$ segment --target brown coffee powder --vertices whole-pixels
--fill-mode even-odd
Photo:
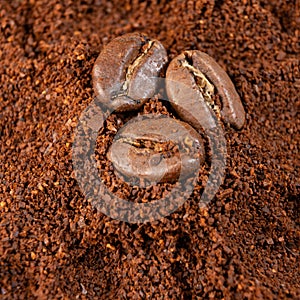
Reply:
[[[299,69],[299,1],[239,1],[109,1],[87,0],[83,1],[33,0],[15,1],[1,0],[0,8],[0,208],[0,298],[7,299],[294,299],[300,298],[299,271],[299,121],[298,117],[300,80]],[[207,174],[203,172],[191,198],[177,211],[163,220],[141,225],[130,224],[110,219],[94,209],[79,188],[72,169],[72,144],[76,125],[81,113],[94,98],[91,73],[96,58],[105,45],[118,36],[135,31],[144,32],[150,37],[161,41],[168,52],[170,60],[183,51],[196,49],[209,54],[223,67],[233,82],[246,111],[246,124],[240,132],[226,127],[228,157],[225,181],[207,210],[198,208],[198,204]],[[105,153],[105,142],[111,138],[110,131],[114,131],[113,120],[99,133],[104,137],[96,151]],[[169,113],[167,106],[158,101],[152,101],[143,108],[149,112]],[[142,194],[145,199],[155,199],[161,190],[155,186]],[[115,185],[108,170],[106,176],[107,183],[116,193],[129,193]],[[134,187],[125,198],[136,197]]]

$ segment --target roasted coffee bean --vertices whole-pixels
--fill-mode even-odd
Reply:
[[[113,40],[102,50],[96,61],[92,71],[93,85],[96,95],[100,101],[108,106],[108,107],[117,111],[126,111],[136,109],[142,106],[147,99],[153,96],[156,91],[157,79],[167,62],[167,54],[165,49],[159,41],[149,39],[145,34],[137,33],[123,35]]]
[[[135,178],[158,182],[173,182],[179,178],[185,178],[190,175],[197,176],[200,166],[203,162],[205,154],[202,138],[191,126],[184,122],[164,117],[147,118],[142,119],[140,117],[135,120],[126,124],[117,135],[114,142],[108,152],[108,158],[113,164],[117,171],[127,178]]]
[[[167,80],[166,86],[168,95],[172,104],[180,117],[194,126],[199,129],[199,123],[196,119],[200,120],[205,126],[213,126],[214,122],[214,118],[212,112],[216,117],[225,121],[238,129],[242,128],[245,121],[245,112],[239,96],[236,91],[234,86],[228,75],[215,60],[208,55],[198,50],[186,51],[173,59],[168,67],[166,76]],[[215,88],[221,98],[221,106],[214,102],[215,94]],[[195,108],[199,115],[195,118]],[[190,113],[193,112],[194,116]]]

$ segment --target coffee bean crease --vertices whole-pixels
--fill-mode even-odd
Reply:
[[[113,40],[105,46],[99,55],[94,65],[92,73],[93,81],[93,86],[98,100],[109,108],[118,112],[134,110],[139,108],[150,98],[155,94],[159,75],[164,68],[167,62],[167,54],[165,49],[159,41],[148,38],[145,34],[139,33],[132,33],[124,35]]]

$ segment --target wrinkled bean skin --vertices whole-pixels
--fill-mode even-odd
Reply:
[[[147,99],[152,97],[156,90],[157,81],[154,77],[158,77],[165,66],[167,62],[167,53],[163,46],[159,41],[149,39],[145,34],[139,33],[132,33],[124,35],[113,40],[105,47],[99,55],[94,65],[92,73],[93,84],[94,90],[99,101],[112,109],[120,112],[133,110],[141,107]]]
[[[199,124],[188,112],[193,111],[197,105],[197,111],[201,120],[209,126],[213,125],[212,109],[219,120],[222,116],[223,120],[238,129],[243,127],[245,120],[245,112],[239,96],[236,91],[234,86],[231,80],[227,74],[215,60],[208,55],[197,50],[186,51],[173,59],[170,63],[168,67],[166,76],[167,80],[167,93],[175,109],[180,117],[187,122],[195,126],[199,130]],[[212,97],[214,93],[214,87],[221,97],[221,108],[213,103]],[[199,89],[199,79],[201,87]],[[207,93],[202,93],[204,89]],[[196,101],[198,104],[192,103]]]
[[[186,123],[169,118],[149,119],[139,120],[128,125],[122,128],[117,138],[108,151],[108,158],[113,164],[117,171],[126,177],[144,179],[149,181],[164,182],[173,182],[177,180],[180,174],[184,178],[198,171],[200,166],[204,162],[205,153],[202,138],[191,126]],[[169,141],[175,141],[173,145],[177,145],[183,152],[179,154]]]

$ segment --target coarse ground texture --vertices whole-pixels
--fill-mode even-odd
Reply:
[[[300,89],[299,56],[299,36],[300,20],[298,0],[270,0],[130,1],[82,1],[35,0],[21,1],[0,0],[0,288],[0,299],[300,299],[299,252],[299,141],[299,93]],[[170,59],[184,50],[198,49],[211,55],[227,72],[235,84],[246,111],[246,124],[241,131],[225,128],[228,151],[226,177],[219,191],[207,210],[197,208],[202,186],[196,186],[193,197],[172,215],[160,221],[138,225],[113,220],[94,209],[82,193],[72,171],[72,145],[76,124],[81,113],[94,98],[91,82],[91,73],[94,62],[104,45],[117,36],[134,31],[144,32],[153,38],[160,40],[166,48]],[[144,110],[167,112],[162,103],[154,99]],[[102,139],[98,139],[98,162],[106,167],[101,157],[105,144]],[[110,138],[114,120],[112,115],[112,120],[101,134]],[[158,189],[143,195],[155,198]],[[112,184],[109,171],[104,174],[108,184]]]

